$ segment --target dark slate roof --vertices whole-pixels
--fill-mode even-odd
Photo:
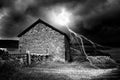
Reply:
[[[18,33],[18,37],[20,37],[30,30],[38,24],[41,23],[47,26],[48,27],[49,27],[58,32],[66,36],[68,35],[63,32],[57,29],[51,25],[44,21],[40,19],[37,20],[37,21],[32,24],[32,25],[27,28],[22,32],[19,34]]]

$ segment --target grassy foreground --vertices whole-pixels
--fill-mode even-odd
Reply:
[[[111,74],[112,70],[113,71],[117,69],[96,69],[91,66],[90,66],[88,62],[83,62],[85,63],[70,63],[72,64],[64,63],[53,63],[43,64],[39,64],[33,67],[27,67],[20,69],[13,69],[10,71],[9,72],[10,68],[6,68],[7,71],[3,71],[1,76],[1,73],[0,76],[0,80],[95,80],[93,79],[97,80],[98,79],[103,80],[105,79],[103,78],[107,78],[105,80],[108,80],[111,78],[109,77],[108,79],[108,75]],[[116,78],[115,80],[117,80]]]

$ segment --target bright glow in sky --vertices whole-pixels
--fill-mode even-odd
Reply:
[[[66,8],[62,7],[60,8],[51,10],[50,15],[49,17],[51,22],[54,24],[61,26],[66,26],[67,24],[67,27],[70,23],[72,18],[72,13],[68,11],[67,10]]]

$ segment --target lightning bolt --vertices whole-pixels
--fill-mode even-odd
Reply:
[[[49,13],[50,17],[49,15],[50,22],[51,20],[53,24],[57,24],[57,25],[66,27],[69,32],[71,38],[72,36],[72,32],[75,36],[75,38],[77,42],[79,45],[80,49],[80,52],[86,56],[86,60],[87,58],[88,60],[89,61],[91,65],[97,68],[99,67],[94,66],[92,63],[92,61],[87,54],[85,50],[84,43],[83,44],[83,39],[84,39],[92,44],[95,49],[96,49],[96,46],[94,42],[93,42],[89,39],[82,35],[78,34],[71,29],[69,27],[70,23],[71,25],[71,20],[73,20],[73,14],[71,12],[67,11],[67,9],[63,7],[61,8],[56,9],[59,11],[57,13],[54,9],[50,12],[52,13]],[[75,49],[73,50],[79,51],[79,50]],[[78,39],[79,37],[80,41],[78,41]]]
[[[95,49],[96,49],[96,45],[93,43],[95,42],[93,42],[85,37],[86,36],[80,35],[79,35],[72,30],[67,26],[66,27],[70,33],[70,36],[72,36],[71,33],[73,33],[74,34],[76,38],[75,38],[79,45],[81,51],[86,57],[86,58],[90,63],[93,67],[98,68],[98,67],[92,64],[92,60],[88,57],[87,53],[86,53],[83,41],[83,38],[92,44]],[[77,38],[81,39],[80,40],[80,42],[79,42]],[[76,51],[77,51],[79,50],[72,48]],[[80,45],[81,42],[81,47]]]

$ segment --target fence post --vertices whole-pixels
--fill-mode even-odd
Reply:
[[[29,51],[27,51],[27,64],[30,65],[31,63],[31,56]]]

